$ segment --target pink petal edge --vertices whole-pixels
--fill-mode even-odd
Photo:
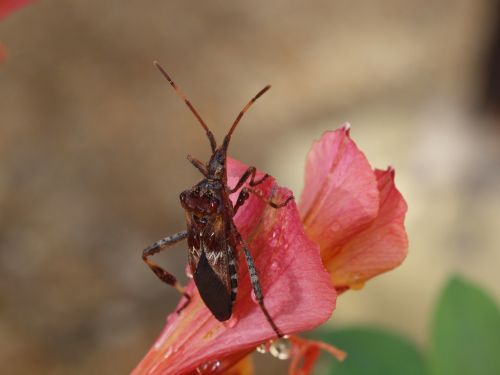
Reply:
[[[349,125],[345,124],[342,128],[324,133],[320,140],[315,142],[307,157],[305,177],[305,186],[300,199],[299,208],[308,237],[320,246],[322,258],[324,262],[335,255],[340,246],[362,230],[374,220],[378,213],[379,204],[379,194],[375,177],[366,157],[349,137]]]
[[[378,217],[363,231],[359,233],[343,246],[334,258],[330,259],[326,264],[327,269],[331,272],[333,281],[336,286],[348,286],[355,289],[361,287],[366,280],[396,267],[405,259],[408,247],[408,240],[404,225],[404,220],[407,209],[407,205],[403,197],[394,184],[395,170],[390,167],[386,171],[375,170],[380,196],[380,205]]]

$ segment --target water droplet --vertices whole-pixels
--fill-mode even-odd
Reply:
[[[216,360],[212,362],[211,363],[209,366],[209,371],[213,372],[217,370],[221,365],[220,361]]]
[[[338,221],[334,221],[330,226],[330,230],[336,232],[340,230],[341,228],[341,226],[339,222]]]
[[[266,354],[268,352],[268,348],[267,348],[266,344],[263,344],[259,345],[256,349],[257,352],[262,354]]]
[[[349,283],[349,287],[354,290],[359,290],[363,288],[365,283],[365,280],[362,280],[362,278],[360,274],[354,274],[351,279]]]
[[[274,357],[279,359],[282,360],[286,360],[290,358],[291,354],[291,342],[288,340],[286,336],[284,337],[276,340],[272,342],[270,346],[269,351]]]
[[[221,365],[220,361],[219,360],[215,360],[213,361],[212,361],[205,363],[197,368],[196,370],[198,374],[207,374],[215,372]]]
[[[226,328],[233,328],[237,325],[238,321],[239,321],[237,317],[233,315],[230,319],[224,322],[223,323]]]
[[[274,247],[278,246],[280,238],[280,230],[278,229],[274,229],[271,234],[271,238],[269,242],[270,246]]]
[[[279,269],[279,262],[277,260],[273,260],[271,264],[270,269],[273,272],[277,272]]]

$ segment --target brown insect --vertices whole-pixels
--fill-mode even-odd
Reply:
[[[181,205],[185,210],[187,229],[162,239],[143,250],[142,258],[155,274],[164,282],[174,287],[186,297],[186,304],[177,311],[180,312],[190,302],[190,297],[174,276],[149,259],[153,255],[178,242],[187,238],[188,244],[188,262],[194,281],[205,304],[216,318],[220,321],[228,320],[232,314],[232,308],[237,295],[239,250],[243,249],[254,294],[264,315],[278,337],[284,336],[272,319],[264,304],[264,298],[254,262],[248,247],[233,222],[233,217],[249,197],[250,192],[259,195],[253,188],[266,180],[267,174],[256,180],[256,167],[250,167],[244,172],[235,186],[231,189],[227,184],[226,159],[228,146],[233,132],[244,114],[257,99],[270,89],[271,85],[266,86],[253,97],[238,115],[224,139],[222,145],[218,147],[211,131],[188,99],[160,65],[154,61],[156,66],[187,105],[206,132],[212,151],[211,159],[206,164],[188,155],[188,159],[201,173],[204,177],[200,182],[180,194]],[[229,196],[239,190],[248,179],[250,187],[242,187],[234,207]],[[283,203],[277,204],[271,201],[266,202],[276,209],[286,206],[294,197],[290,196]]]

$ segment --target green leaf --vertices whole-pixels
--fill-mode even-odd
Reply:
[[[345,361],[341,363],[330,357],[327,364],[319,365],[317,373],[325,374],[346,375],[423,375],[427,374],[426,363],[422,355],[413,343],[398,335],[381,329],[360,327],[330,330],[322,330],[316,335],[320,340],[325,341],[347,352],[348,356]]]
[[[500,374],[500,312],[494,301],[480,288],[458,277],[453,277],[449,281],[442,294],[437,306],[433,320],[432,329],[431,367],[433,375],[493,375]]]

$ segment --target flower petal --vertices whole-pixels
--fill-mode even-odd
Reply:
[[[254,188],[262,193],[264,200],[252,195],[234,218],[237,227],[253,255],[265,298],[265,306],[279,328],[286,334],[312,329],[327,320],[335,307],[336,294],[320,258],[318,247],[306,237],[294,200],[281,209],[273,209],[265,200],[270,199],[276,202],[283,202],[292,193],[287,189],[278,187],[272,177]],[[202,366],[214,366],[218,363],[229,363],[228,358],[234,358],[233,364],[261,343],[276,337],[259,306],[253,299],[245,259],[240,250],[239,267],[239,289],[231,319],[223,323],[216,320],[202,302],[193,282],[188,285],[187,290],[193,298],[180,314],[173,313],[168,318],[166,327],[153,347],[132,374],[182,374],[191,372]],[[248,166],[228,159],[228,185],[233,186]],[[179,306],[185,304],[181,299]]]
[[[404,220],[407,209],[406,202],[394,184],[394,171],[391,167],[385,171],[375,170],[380,196],[380,203],[379,214],[369,227],[357,235],[344,245],[333,258],[329,259],[325,265],[332,275],[332,280],[337,288],[349,287],[355,289],[361,287],[365,281],[375,276],[398,266],[406,257],[408,245],[407,235],[404,226]]]
[[[320,353],[320,349],[326,351],[336,358],[339,361],[343,361],[347,355],[345,352],[326,343],[319,341],[305,339],[298,336],[291,336],[290,340],[293,346],[292,351],[292,358],[289,369],[289,375],[306,375],[310,373]]]
[[[33,0],[0,0],[0,20],[2,19],[17,9],[28,4],[29,3],[33,2]]]
[[[351,237],[366,227],[378,214],[378,192],[375,176],[366,158],[349,136],[349,127],[346,123],[341,129],[325,133],[320,140],[315,142],[307,158],[305,177],[305,186],[301,196],[299,207],[307,236],[320,246],[322,258],[324,262],[335,255],[341,245],[348,241]]]

